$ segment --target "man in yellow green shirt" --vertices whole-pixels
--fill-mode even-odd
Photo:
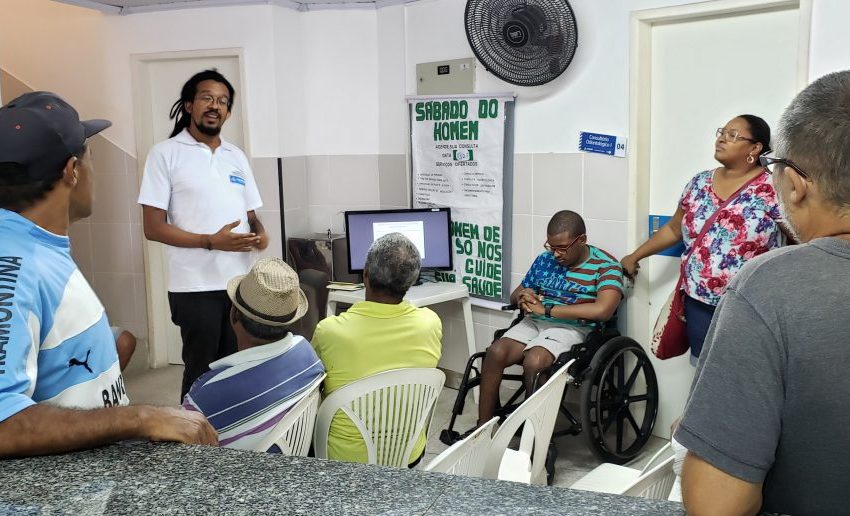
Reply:
[[[315,331],[312,343],[326,370],[324,389],[325,396],[350,383],[368,376],[392,369],[436,367],[441,355],[442,324],[438,316],[429,309],[415,307],[403,299],[408,290],[418,278],[421,260],[419,252],[412,242],[400,233],[390,233],[376,240],[368,251],[364,269],[365,301],[356,303],[345,313],[327,318],[320,322]],[[353,423],[340,411],[334,417],[328,437],[328,459],[355,462],[367,462],[365,443]],[[408,462],[416,463],[424,452],[426,437],[423,433]]]

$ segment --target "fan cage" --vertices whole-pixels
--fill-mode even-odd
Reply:
[[[475,55],[487,70],[506,82],[521,86],[537,86],[552,81],[565,71],[574,57],[578,42],[578,34],[576,22],[571,6],[567,0],[468,0],[465,12],[465,26],[468,41]],[[504,38],[503,29],[508,22],[516,18],[515,12],[523,8],[540,10],[545,18],[545,28],[537,27],[537,37],[520,47],[511,46]],[[555,52],[550,54],[550,46]]]

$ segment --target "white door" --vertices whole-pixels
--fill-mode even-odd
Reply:
[[[148,152],[154,144],[168,138],[174,126],[174,121],[167,118],[171,107],[179,97],[182,86],[193,74],[214,67],[229,80],[236,91],[232,113],[222,130],[222,137],[228,141],[247,151],[244,144],[241,73],[238,55],[228,52],[225,56],[206,55],[195,57],[188,57],[181,53],[180,57],[158,56],[137,56],[134,82],[136,87],[137,147],[140,175]],[[181,364],[182,343],[179,330],[171,321],[167,295],[168,276],[166,252],[166,246],[155,242],[146,242],[146,270],[150,347],[153,357],[150,363],[156,367],[164,364],[165,360],[171,364]]]
[[[752,114],[763,117],[773,130],[779,117],[796,92],[798,83],[797,43],[799,9],[782,10],[700,18],[652,25],[650,40],[651,61],[643,60],[643,66],[651,66],[648,114],[651,120],[642,135],[648,143],[648,169],[638,170],[638,181],[648,181],[648,214],[672,216],[685,185],[697,172],[719,166],[713,159],[715,130],[739,114]],[[669,437],[669,425],[683,410],[694,371],[686,356],[663,361],[652,358],[659,382],[660,404],[655,434]],[[659,312],[678,279],[679,257],[655,256],[643,261],[641,273],[648,281],[641,281],[635,289],[649,289],[637,297],[643,300],[644,307],[630,306],[630,310],[648,310],[645,326],[635,337],[647,343]],[[639,242],[646,238],[649,221],[645,218],[637,221]]]

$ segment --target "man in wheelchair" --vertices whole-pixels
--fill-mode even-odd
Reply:
[[[572,211],[562,210],[553,215],[548,224],[545,251],[538,255],[521,283],[511,295],[511,302],[527,315],[489,346],[483,362],[480,381],[479,422],[489,421],[494,415],[499,401],[499,388],[505,368],[515,364],[523,364],[525,391],[530,395],[537,372],[551,366],[560,354],[569,351],[572,346],[583,342],[597,323],[607,321],[614,315],[623,296],[623,272],[618,260],[608,253],[587,243],[585,223],[580,215]]]

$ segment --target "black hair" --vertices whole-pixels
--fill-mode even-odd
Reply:
[[[185,103],[194,101],[195,96],[197,92],[197,87],[202,81],[210,80],[224,84],[227,88],[229,93],[228,112],[231,111],[235,95],[235,91],[231,83],[220,73],[214,68],[197,73],[193,76],[182,86],[180,98],[172,106],[169,113],[169,118],[175,120],[174,129],[169,137],[174,137],[185,129],[189,127],[190,121],[190,117],[185,108]]]
[[[27,169],[18,163],[8,162],[0,163],[0,208],[19,213],[33,206],[45,198],[56,186],[62,178],[65,162],[73,156],[69,156],[63,163],[62,167],[57,168],[49,177],[33,182],[21,183],[19,178],[25,178],[27,174]],[[82,150],[74,156],[81,160],[87,150],[87,144],[84,144]]]
[[[770,144],[771,138],[771,131],[769,125],[760,117],[750,114],[744,114],[737,117],[745,120],[749,126],[752,134],[752,140],[756,143],[762,143],[762,154],[772,151]]]
[[[260,323],[248,318],[239,310],[235,308],[236,320],[242,324],[248,334],[257,339],[272,341],[282,340],[290,331],[289,326],[273,326]],[[287,317],[294,316],[294,313]]]
[[[573,237],[577,237],[586,233],[586,227],[583,218],[576,212],[568,210],[563,210],[554,214],[547,225],[547,235],[557,235],[563,233],[567,233]]]

